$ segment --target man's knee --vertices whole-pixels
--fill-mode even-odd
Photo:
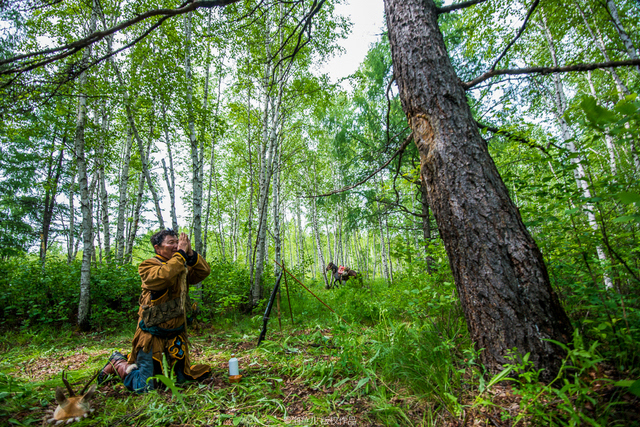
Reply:
[[[138,351],[136,363],[138,368],[132,371],[125,377],[124,382],[125,386],[130,390],[139,393],[144,393],[154,388],[153,380],[149,380],[153,375],[153,351],[151,348],[148,352],[144,352],[142,349]]]

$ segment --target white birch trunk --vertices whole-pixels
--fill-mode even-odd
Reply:
[[[98,157],[99,165],[98,174],[100,192],[101,218],[104,240],[104,247],[106,262],[109,263],[112,257],[109,218],[109,203],[106,185],[105,168],[105,140],[109,130],[109,123],[107,110],[105,105],[102,117],[102,129],[104,133],[98,148]]]
[[[184,17],[185,31],[185,79],[187,83],[186,98],[188,114],[188,128],[191,153],[192,169],[193,203],[193,232],[194,248],[196,252],[202,253],[202,209],[203,187],[203,172],[204,162],[203,153],[204,149],[202,140],[198,143],[195,128],[195,113],[193,103],[193,81],[191,65],[192,25],[192,12],[190,12]]]
[[[179,228],[176,211],[175,182],[175,170],[174,170],[170,136],[168,123],[166,115],[166,106],[162,103],[163,125],[167,150],[167,155],[169,162],[169,167],[167,168],[164,158],[162,160],[163,169],[165,181],[169,193],[170,201],[170,212],[172,223],[172,229],[177,232]]]
[[[620,19],[618,14],[617,7],[614,0],[607,0],[606,5],[610,13],[614,26],[626,49],[628,54],[631,59],[638,59],[638,52],[634,46],[633,42],[627,33]],[[640,75],[640,66],[636,66],[636,69]]]
[[[611,135],[607,131],[604,136],[605,136],[605,142],[609,158],[609,166],[611,170],[612,175],[616,176],[618,175],[617,166],[617,162],[616,158],[615,149]],[[587,77],[590,88],[591,93],[594,98],[597,102],[600,102],[592,80],[592,71],[587,71]]]
[[[274,242],[274,259],[278,264],[282,265],[281,236],[280,211],[280,172],[281,164],[280,166],[281,153],[279,149],[274,162],[274,167],[272,191],[273,197],[272,196],[273,210],[273,226],[274,230],[273,234]],[[274,277],[277,277],[281,269],[278,265],[274,263]]]
[[[601,32],[597,26],[595,28],[596,34],[592,29],[586,16],[579,3],[575,0],[575,4],[593,41],[600,51],[606,62],[610,62],[611,60],[605,47]],[[629,91],[614,68],[607,69],[613,78],[620,98],[629,93]],[[593,11],[590,12],[593,16]]]
[[[592,197],[584,168],[582,164],[581,158],[575,146],[570,128],[563,116],[567,107],[567,103],[562,82],[558,74],[553,74],[553,78],[555,89],[555,97],[554,99],[556,107],[554,111],[567,149],[570,153],[579,155],[571,157],[571,163],[575,165],[574,172],[574,176],[577,186],[581,191],[584,198],[589,199]],[[601,245],[597,244],[596,249],[597,255],[603,269],[603,276],[605,288],[609,289],[613,287],[612,281],[606,269],[607,260],[606,255]],[[543,12],[543,23],[544,35],[547,40],[553,64],[557,67],[558,63],[553,39],[547,24],[546,16]],[[586,202],[585,207],[588,222],[593,232],[599,234],[599,226],[595,217],[593,204]]]
[[[119,196],[118,211],[116,231],[116,263],[123,263],[125,243],[125,217],[128,201],[128,191],[129,169],[131,157],[131,150],[133,142],[133,137],[131,129],[129,127],[123,158],[119,186]]]
[[[314,235],[317,257],[319,261],[320,268],[319,269],[322,275],[326,289],[329,289],[329,282],[327,277],[326,264],[322,251],[322,246],[320,237],[319,232],[319,227],[318,220],[317,207],[315,197],[311,201],[312,226]]]
[[[71,264],[75,258],[74,246],[75,220],[75,208],[74,204],[75,192],[74,190],[76,173],[73,173],[70,184],[69,189],[69,212],[70,210],[69,223],[68,244],[67,251],[68,249],[67,258],[67,263]]]
[[[85,91],[88,78],[87,71],[83,71],[79,78],[79,95],[77,113],[75,141],[75,150],[81,201],[83,248],[83,254],[80,283],[80,294],[78,312],[78,327],[83,330],[88,330],[90,313],[90,291],[91,257],[93,252],[92,215],[90,206],[87,171],[87,162],[85,156],[85,129],[87,117],[87,97]],[[97,0],[93,0],[89,26],[89,34],[95,33],[97,25]],[[91,47],[87,47],[83,52],[82,63],[86,64],[91,58]]]

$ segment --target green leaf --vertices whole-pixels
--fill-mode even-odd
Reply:
[[[640,194],[629,192],[621,192],[616,195],[616,197],[621,203],[626,204],[636,204],[636,206],[640,207]]]
[[[632,222],[636,222],[640,223],[640,215],[628,215],[624,216],[621,216],[613,219],[612,221],[614,222],[623,223]]]
[[[614,382],[614,386],[621,387],[628,387],[629,389],[628,391],[633,394],[639,397],[640,397],[640,379],[638,380],[622,380],[615,383]]]
[[[627,102],[621,101],[623,102],[620,102],[614,107],[615,111],[619,112],[625,115],[633,115],[637,113],[637,108],[634,104]]]

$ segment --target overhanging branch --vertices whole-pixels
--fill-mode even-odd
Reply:
[[[487,0],[470,0],[465,2],[451,5],[439,8],[437,8],[437,13],[440,14],[448,13],[454,11],[463,9],[483,2]]]
[[[538,149],[546,155],[550,156],[546,148],[527,138],[511,133],[511,132],[478,122],[476,122],[478,128],[482,129],[486,129],[495,134],[499,134],[503,135],[512,140],[523,144],[529,147]],[[556,148],[560,148],[554,144],[553,144]]]
[[[7,75],[25,72],[33,69],[70,56],[87,47],[109,36],[147,19],[158,16],[166,18],[184,14],[200,8],[224,7],[240,0],[200,0],[198,1],[188,1],[184,3],[176,9],[157,9],[146,12],[103,31],[95,32],[84,38],[64,45],[49,49],[23,54],[0,60],[0,75]],[[44,59],[36,59],[24,62],[22,61],[44,56]],[[13,66],[10,64],[18,64]]]
[[[543,75],[555,73],[572,72],[580,72],[608,68],[614,68],[628,66],[640,66],[640,59],[632,59],[623,61],[613,61],[602,63],[578,64],[570,66],[558,67],[531,67],[519,69],[510,69],[496,70],[488,72],[471,81],[462,83],[463,88],[467,90],[486,80],[499,75],[512,75],[535,74],[541,74]]]

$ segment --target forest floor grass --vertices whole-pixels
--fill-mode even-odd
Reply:
[[[244,327],[214,328],[205,326],[190,333],[192,363],[206,363],[212,367],[212,376],[200,383],[187,383],[179,386],[179,397],[166,388],[143,395],[137,395],[126,390],[121,382],[114,380],[99,386],[91,404],[95,411],[89,419],[78,421],[73,425],[175,425],[376,425],[375,403],[368,397],[359,377],[340,376],[334,366],[340,361],[340,348],[333,345],[331,328],[289,328],[279,332],[275,320],[270,325],[269,340],[256,347],[257,337],[255,330],[245,331]],[[56,407],[55,386],[64,387],[61,375],[63,370],[77,393],[106,362],[113,350],[129,353],[134,330],[79,333],[69,330],[7,331],[1,343],[0,370],[2,384],[0,425],[42,425]],[[394,405],[418,423],[422,413],[419,402],[393,398]],[[231,384],[228,379],[228,360],[233,354],[238,358],[242,377],[241,383]]]
[[[168,387],[141,396],[127,391],[121,382],[114,380],[101,385],[91,402],[95,411],[90,418],[73,423],[77,426],[139,426],[156,425],[179,426],[216,425],[330,425],[353,426],[394,425],[419,426],[511,426],[523,407],[522,397],[510,386],[495,384],[480,394],[472,370],[463,368],[458,372],[461,382],[449,389],[420,393],[413,392],[405,381],[384,382],[383,375],[367,367],[380,354],[376,352],[375,327],[358,325],[347,328],[314,323],[283,326],[282,332],[275,317],[269,325],[268,340],[257,347],[257,320],[246,318],[237,323],[216,326],[204,325],[190,333],[192,363],[206,363],[212,367],[212,376],[203,382],[179,385],[173,392]],[[46,420],[55,408],[55,388],[63,385],[60,374],[65,371],[73,388],[78,392],[102,368],[113,350],[129,353],[134,330],[130,328],[78,334],[70,328],[5,331],[0,342],[0,425],[47,425]],[[227,363],[233,354],[238,358],[243,379],[237,384],[229,383]],[[639,399],[627,396],[620,399],[620,410],[632,412]],[[614,388],[606,387],[594,395],[594,404]],[[519,425],[537,425],[524,418]],[[555,410],[554,401],[548,398],[549,410]]]

